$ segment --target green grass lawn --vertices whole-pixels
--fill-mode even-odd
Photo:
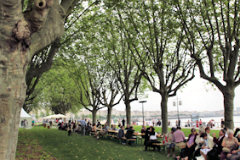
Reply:
[[[19,129],[19,137],[17,153],[17,160],[31,159],[38,160],[55,160],[55,158],[58,160],[103,160],[101,159],[110,160],[126,160],[130,159],[137,160],[154,160],[156,159],[167,160],[166,153],[162,152],[144,151],[144,145],[133,146],[123,145],[118,143],[111,140],[96,140],[96,138],[89,136],[83,136],[75,134],[69,137],[66,131],[60,131],[56,129],[48,129],[41,127],[35,127],[32,129],[27,130],[25,129]],[[190,133],[190,129],[182,129],[187,137]],[[134,129],[139,132],[141,130],[141,126],[134,126]],[[155,127],[157,132],[161,132],[161,127]],[[210,132],[214,132],[218,134],[218,130],[213,130]]]
[[[182,130],[184,133],[187,138],[191,132],[191,130],[187,128],[182,128]],[[140,132],[142,127],[143,126],[134,126],[134,130],[138,132]],[[211,130],[211,134],[214,133],[216,133],[217,138],[219,134],[219,130]],[[161,127],[154,127],[156,132],[161,133]],[[167,129],[170,131],[171,129],[172,128]]]
[[[128,159],[137,160],[154,160],[156,159],[167,160],[166,154],[162,152],[144,151],[144,145],[138,146],[134,146],[122,145],[118,143],[111,140],[96,140],[96,138],[89,136],[83,136],[75,134],[69,137],[65,131],[60,131],[56,129],[48,129],[41,127],[35,127],[29,130],[24,129],[20,129],[19,134],[19,141],[23,142],[30,139],[41,146],[46,155],[49,155],[49,159],[51,159],[50,156],[54,157],[58,160],[103,160],[101,159],[110,160],[130,160]],[[17,150],[17,155],[21,154],[19,150]],[[48,160],[48,158],[40,158],[44,160]]]

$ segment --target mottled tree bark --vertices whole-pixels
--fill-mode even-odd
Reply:
[[[234,96],[235,98],[234,88],[230,87],[228,87],[228,89],[227,87],[223,93],[224,101],[224,112],[225,110],[224,114],[225,126],[230,129],[234,129],[233,116]]]
[[[21,107],[24,101],[25,95],[25,75],[28,51],[23,48],[25,48],[25,44],[20,38],[25,36],[18,34],[19,40],[15,39],[12,32],[18,22],[24,18],[21,15],[21,9],[17,7],[21,5],[20,1],[15,1],[12,0],[8,1],[1,1],[0,4],[0,160],[14,160],[18,135],[18,131]],[[20,27],[18,31],[24,30],[25,29]]]
[[[23,13],[21,0],[7,0],[3,1],[0,1],[0,160],[15,160],[15,155],[17,142],[20,113],[21,108],[24,102],[26,90],[25,78],[26,72],[26,67],[28,64],[28,60],[37,52],[53,42],[63,34],[64,23],[64,10],[69,10],[59,5],[58,0],[36,0],[31,11],[27,13]]]
[[[111,121],[112,111],[112,107],[108,107],[107,118],[107,122],[109,126],[111,125]]]
[[[162,115],[161,113],[162,121],[162,134],[166,134],[168,131],[168,109],[167,105],[168,101],[168,95],[166,94],[162,94],[161,96],[162,98],[161,103],[161,107]]]
[[[15,159],[15,154],[18,135],[18,131],[20,115],[20,111],[24,101],[26,88],[25,85],[25,68],[27,59],[26,52],[21,51],[21,44],[14,44],[16,48],[12,51],[11,42],[3,43],[1,40],[0,45],[1,50],[0,51],[0,160],[11,160]]]
[[[93,110],[92,113],[92,124],[95,123],[96,125],[96,118],[97,110]]]
[[[131,125],[131,109],[130,102],[126,101],[125,102],[126,110],[126,114],[127,124]]]

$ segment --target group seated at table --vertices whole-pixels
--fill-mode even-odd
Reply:
[[[174,158],[184,160],[194,160],[198,157],[201,156],[206,160],[240,160],[240,150],[239,145],[240,135],[240,131],[236,129],[235,135],[232,130],[228,129],[221,129],[219,132],[219,137],[216,137],[216,135],[214,132],[211,136],[210,132],[210,128],[208,127],[204,128],[200,128],[198,134],[196,129],[194,128],[191,129],[191,134],[187,137],[189,138],[185,139],[185,136],[180,127],[176,127],[178,128],[172,128],[170,134],[169,132],[166,136],[165,134],[163,140],[164,142],[165,140],[168,154],[168,157],[172,156]],[[175,156],[175,147],[179,148],[180,152],[178,156]]]

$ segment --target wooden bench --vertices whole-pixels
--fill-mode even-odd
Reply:
[[[159,151],[161,151],[162,147],[164,151],[165,149],[165,144],[161,143],[152,143],[152,147],[159,147]]]
[[[136,139],[126,139],[127,144],[130,142],[132,142],[136,144]]]

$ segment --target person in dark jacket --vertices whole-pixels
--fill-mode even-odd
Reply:
[[[123,136],[124,138],[124,126],[121,126],[118,132],[118,138],[122,141],[120,142],[124,143]]]
[[[155,146],[153,146],[151,145],[154,143],[159,143],[161,142],[157,140],[157,133],[155,131],[154,127],[150,126],[152,127],[147,128],[146,132],[145,133],[145,140],[144,144],[145,146],[145,150],[146,152],[147,148],[151,146],[154,148],[155,151]],[[158,150],[160,150],[160,148],[158,145]]]
[[[127,139],[132,139],[133,137],[133,135],[134,131],[132,126],[130,126],[127,130],[126,135],[125,135]]]
[[[123,119],[122,122],[122,126],[125,126],[125,119]]]
[[[128,139],[136,139],[133,137],[134,131],[132,126],[130,126],[126,133],[125,137]],[[129,141],[129,145],[131,145],[132,141]]]
[[[215,147],[217,147],[218,153],[219,155],[222,151],[222,147],[223,149],[222,144],[223,140],[225,136],[225,130],[223,129],[222,128],[219,132],[219,138],[216,138],[216,134],[213,134],[213,140],[215,144]]]
[[[143,125],[141,130],[142,136],[142,138],[145,138],[146,127]]]
[[[225,136],[225,130],[223,129],[222,128],[219,132],[219,138],[216,138],[216,134],[214,132],[213,135],[213,142],[215,143],[213,149],[207,153],[207,159],[211,160],[215,160],[219,159],[218,155],[221,154],[222,150],[223,146],[222,148],[222,143]]]

